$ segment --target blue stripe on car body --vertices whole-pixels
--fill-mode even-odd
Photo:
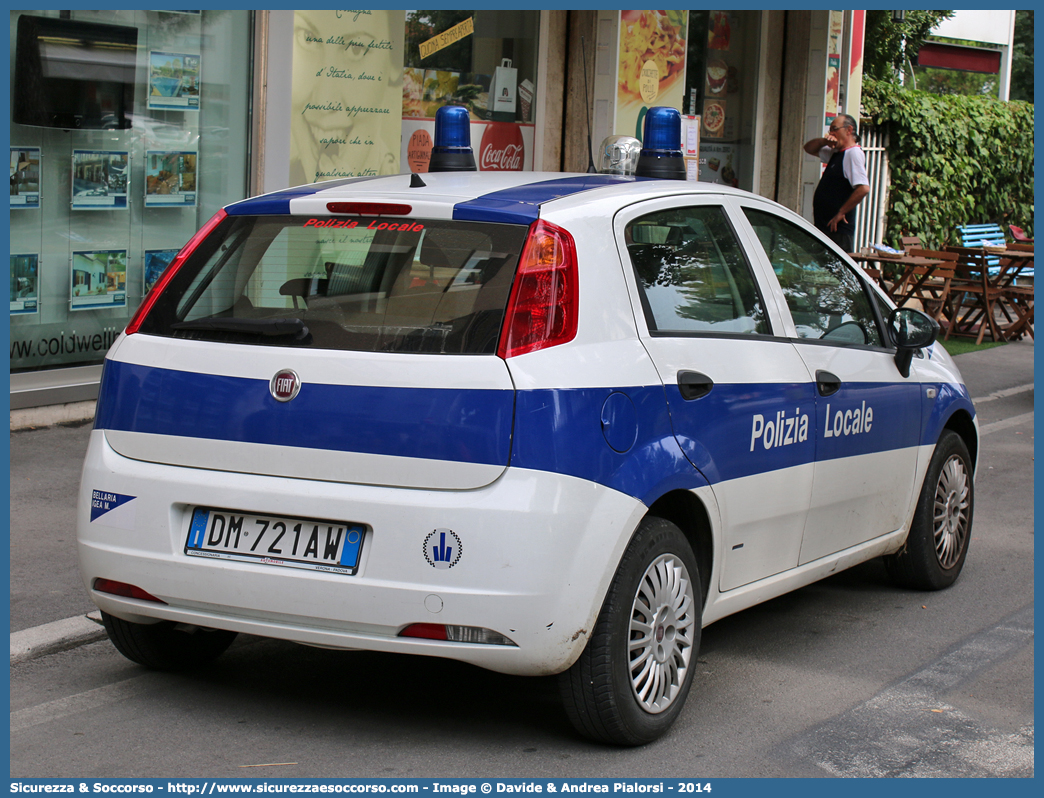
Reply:
[[[268,381],[155,368],[106,360],[96,413],[95,428],[295,447],[312,448],[505,466],[509,459],[513,402],[511,390],[383,388],[305,383],[294,401],[281,404],[270,395]]]
[[[483,195],[471,200],[458,203],[453,208],[453,219],[460,221],[497,222],[517,224],[530,224],[538,218],[540,204],[589,190],[650,179],[629,176],[593,175],[573,176],[524,184]]]
[[[502,465],[569,475],[610,487],[649,503],[671,487],[696,487],[820,461],[897,449],[912,439],[931,446],[954,409],[973,411],[964,386],[942,384],[930,418],[916,436],[902,419],[907,390],[922,391],[923,383],[852,383],[850,399],[819,398],[808,439],[793,445],[751,446],[751,413],[737,413],[734,408],[757,396],[778,397],[780,411],[814,391],[813,384],[719,384],[705,399],[705,418],[694,435],[680,440],[673,433],[664,385],[617,388],[505,390],[479,389],[425,389],[305,384],[292,403],[277,403],[269,393],[267,381],[161,369],[106,360],[95,423],[95,428],[461,462]],[[611,449],[601,428],[601,408],[613,392],[625,393],[636,406],[638,429],[634,445],[624,454]],[[833,440],[823,437],[827,404],[833,413],[852,409],[863,401],[876,409],[871,434],[854,434]],[[682,401],[676,386],[665,389],[672,402]],[[711,459],[707,451],[729,453]]]
[[[930,411],[922,414],[922,426],[920,436],[922,444],[935,444],[945,425],[955,412],[965,411],[973,420],[976,416],[976,411],[970,397],[970,393],[964,384],[940,383],[933,384],[922,384],[922,388],[935,387],[937,392],[936,399],[923,398],[923,401],[930,404]]]

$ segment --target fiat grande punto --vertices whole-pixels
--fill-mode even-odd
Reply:
[[[511,675],[559,675],[565,710],[582,735],[631,746],[655,740],[676,720],[692,684],[702,626],[878,556],[899,584],[921,590],[946,588],[958,577],[969,548],[979,427],[967,389],[927,315],[895,307],[839,250],[797,215],[766,199],[719,185],[637,175],[451,171],[332,181],[246,199],[220,210],[178,254],[107,355],[79,498],[78,549],[84,581],[119,652],[147,667],[177,670],[211,661],[241,632],[318,646],[447,657]]]

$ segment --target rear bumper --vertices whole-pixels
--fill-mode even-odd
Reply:
[[[92,432],[80,488],[77,539],[81,571],[88,590],[99,577],[136,585],[167,603],[159,604],[90,591],[95,603],[104,611],[131,621],[170,620],[337,648],[350,648],[449,657],[505,673],[540,675],[564,671],[582,651],[619,558],[646,507],[633,498],[583,479],[510,468],[493,484],[478,490],[446,491],[389,488],[161,465],[122,457],[107,444],[104,430]],[[199,505],[271,514],[340,520],[368,525],[357,575],[351,576],[184,555],[192,507]],[[414,623],[450,624],[489,628],[513,640],[518,646],[477,645],[397,637],[402,628]],[[461,559],[450,569],[435,569],[424,556],[424,539],[436,528],[452,529],[461,541]],[[91,521],[91,498],[94,490],[135,498]]]

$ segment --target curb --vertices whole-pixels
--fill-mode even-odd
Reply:
[[[37,407],[14,409],[10,410],[10,430],[14,431],[47,427],[65,423],[85,423],[94,419],[96,410],[96,401],[92,400],[58,405],[53,405]]]
[[[84,616],[77,616],[49,623],[10,634],[11,665],[46,655],[74,648],[104,639],[108,636],[102,624],[100,611],[94,611]]]

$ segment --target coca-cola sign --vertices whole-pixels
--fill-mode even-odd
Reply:
[[[525,159],[524,144],[520,127],[516,124],[500,122],[490,122],[483,133],[479,149],[479,171],[522,171]]]

